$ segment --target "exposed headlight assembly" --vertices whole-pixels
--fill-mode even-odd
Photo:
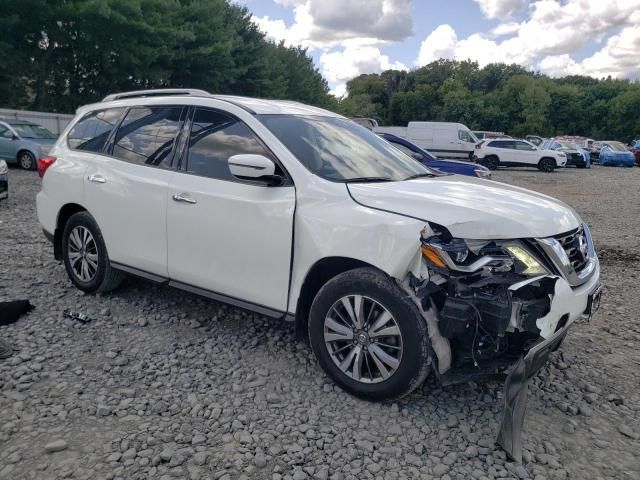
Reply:
[[[0,160],[0,175],[4,175],[8,173],[8,168],[7,164],[4,160]]]
[[[544,275],[549,273],[545,266],[519,242],[515,241],[499,242],[468,240],[457,238],[453,238],[446,242],[436,237],[422,244],[422,253],[425,259],[433,265],[439,268],[462,273],[474,273],[484,268],[488,268],[496,272],[507,272],[512,271],[517,274],[529,277]]]

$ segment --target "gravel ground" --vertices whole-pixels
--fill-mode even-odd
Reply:
[[[194,479],[390,479],[597,478],[640,479],[640,340],[638,280],[640,226],[640,169],[596,168],[589,170],[562,170],[549,175],[530,170],[498,171],[493,178],[557,196],[572,205],[591,225],[601,255],[605,295],[601,309],[591,323],[576,322],[563,348],[531,383],[524,438],[524,464],[513,464],[492,444],[501,418],[502,383],[471,383],[442,389],[428,380],[422,388],[395,404],[377,404],[356,400],[337,388],[322,374],[308,346],[295,340],[293,326],[140,280],[130,280],[110,296],[89,296],[74,289],[37,224],[34,200],[40,182],[35,172],[10,171],[10,201],[0,203],[0,300],[29,298],[37,309],[13,325],[0,327],[0,335],[18,349],[14,357],[0,362],[0,478],[87,479],[189,478]],[[90,314],[95,319],[86,325],[62,316],[66,308]]]

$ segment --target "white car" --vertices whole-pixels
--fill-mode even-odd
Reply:
[[[133,274],[273,317],[294,321],[307,336],[323,370],[345,390],[368,399],[396,398],[414,390],[431,371],[443,382],[506,370],[524,354],[538,355],[557,347],[575,319],[594,312],[599,300],[599,264],[588,228],[570,207],[544,195],[491,181],[434,172],[359,125],[332,112],[294,102],[212,95],[196,90],[161,90],[110,95],[99,103],[82,107],[55,145],[50,156],[39,160],[43,186],[37,197],[37,214],[46,236],[53,242],[55,257],[63,261],[71,282],[85,292],[104,292],[116,288],[125,274]]]
[[[546,172],[551,172],[558,167],[564,167],[567,161],[567,157],[563,152],[550,150],[541,149],[528,141],[517,139],[494,139],[492,140],[486,140],[476,145],[474,157],[476,162],[483,165],[492,170],[496,170],[499,166],[506,167],[510,166],[531,167],[536,167],[540,170]]]

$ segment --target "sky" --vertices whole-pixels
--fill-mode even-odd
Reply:
[[[233,0],[249,9],[257,25],[271,39],[305,47],[337,97],[346,94],[346,81],[362,73],[377,73],[389,69],[414,69],[440,58],[477,61],[482,66],[494,62],[516,63],[554,77],[577,74],[601,77],[640,79],[640,0],[318,0]]]

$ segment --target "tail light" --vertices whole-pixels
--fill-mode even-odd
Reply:
[[[44,175],[47,169],[55,162],[57,158],[53,156],[47,156],[40,158],[37,163],[38,163],[37,167],[40,178],[42,178]]]
[[[480,149],[482,144],[483,143],[479,143],[475,145],[475,149]]]

